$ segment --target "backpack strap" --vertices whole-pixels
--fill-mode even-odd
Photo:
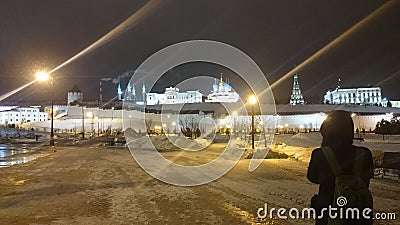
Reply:
[[[341,172],[341,170],[337,160],[332,150],[329,146],[321,147],[321,148],[326,158],[335,177],[339,176]],[[363,168],[365,153],[363,149],[359,147],[356,147],[356,152],[353,170],[352,169],[353,174],[357,176],[361,176]]]
[[[356,147],[355,164],[354,162],[353,173],[354,175],[361,176],[363,168],[365,153],[363,149],[359,147]]]
[[[334,154],[332,150],[329,146],[328,146],[321,147],[321,148],[327,160],[334,175],[336,177],[340,175],[341,171],[340,167]]]

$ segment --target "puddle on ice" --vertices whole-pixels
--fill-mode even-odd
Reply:
[[[28,162],[36,158],[38,156],[32,155],[28,155],[34,151],[30,150],[31,146],[25,144],[21,145],[0,144],[0,168],[3,167],[8,167],[14,165]]]

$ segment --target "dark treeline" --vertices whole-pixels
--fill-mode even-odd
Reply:
[[[383,120],[377,123],[375,130],[375,133],[378,134],[384,134],[382,135],[389,134],[400,134],[400,121],[396,119],[397,120],[386,121],[388,120]]]

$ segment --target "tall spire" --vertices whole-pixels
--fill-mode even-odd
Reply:
[[[298,79],[298,77],[297,73],[295,73],[294,78],[293,87],[290,102],[291,105],[301,104],[305,104],[305,102],[302,94],[301,91]]]
[[[122,91],[120,83],[119,82],[117,90],[118,96],[118,100],[122,100]]]
[[[142,93],[146,93],[146,88],[144,82],[142,85]]]
[[[340,77],[338,80],[338,84],[337,89],[340,89],[341,87],[341,85],[342,81]]]
[[[134,83],[132,83],[132,95],[135,96],[136,94],[136,89],[134,85]]]
[[[131,86],[130,82],[128,82],[127,89],[128,92],[131,92]]]
[[[127,88],[126,88],[124,100],[130,101],[131,99],[132,101],[131,90],[132,89],[130,83],[130,82],[128,82]]]
[[[142,99],[145,105],[146,105],[146,88],[144,83],[143,81],[142,88]]]

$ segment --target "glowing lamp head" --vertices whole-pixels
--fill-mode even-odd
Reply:
[[[37,80],[41,81],[45,81],[49,79],[50,75],[47,73],[43,71],[40,71],[35,74]]]
[[[248,99],[248,103],[252,105],[256,104],[257,102],[257,97],[254,95],[250,95]]]

